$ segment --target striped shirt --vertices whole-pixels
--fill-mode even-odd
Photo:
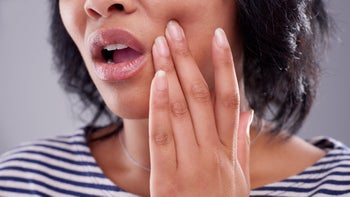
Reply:
[[[95,160],[92,155],[85,139],[83,130],[79,130],[75,134],[67,136],[62,136],[50,139],[41,140],[24,144],[4,154],[0,158],[0,196],[136,196],[119,188],[104,175],[102,171],[97,165]],[[317,138],[311,142],[319,147],[328,151],[326,156],[300,174],[291,177],[285,180],[264,186],[264,187],[251,191],[251,196],[311,196],[350,195],[350,150],[339,142],[328,138]]]
[[[318,137],[310,140],[310,143],[328,152],[326,155],[313,165],[307,168],[301,173],[290,177],[281,181],[266,185],[263,187],[251,191],[251,196],[308,196],[350,196],[350,149],[340,142],[330,138],[324,137]]]

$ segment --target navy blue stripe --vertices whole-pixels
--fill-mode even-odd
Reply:
[[[62,157],[56,156],[55,155],[44,152],[34,151],[22,151],[18,153],[15,154],[26,153],[30,155],[28,156],[33,155],[38,155],[49,158],[62,162],[69,163],[67,164],[79,165],[96,166],[96,163],[94,162],[86,162],[73,160]]]
[[[14,188],[6,187],[6,188],[0,185],[0,192],[3,191],[9,192],[13,193],[17,195],[19,194],[36,195],[42,197],[50,197],[50,196],[41,192],[37,191],[22,189],[18,188]]]
[[[76,196],[82,196],[97,197],[97,195],[93,195],[85,193],[75,192],[56,187],[45,183],[37,180],[31,180],[29,181],[23,178],[15,177],[11,177],[3,176],[5,177],[0,177],[0,180],[8,181],[12,181],[24,183],[27,183],[39,185],[52,190],[59,193]]]
[[[350,169],[350,164],[339,164],[341,165],[336,165],[331,168],[320,169],[316,170],[310,170],[302,172],[300,175],[315,174],[322,174],[328,171],[330,171],[337,168],[341,168]]]
[[[114,186],[108,185],[97,184],[85,183],[75,181],[58,177],[56,176],[51,175],[45,172],[33,169],[18,167],[7,167],[3,169],[0,169],[0,171],[3,170],[14,170],[22,172],[28,172],[41,175],[45,177],[49,178],[55,181],[60,182],[67,184],[71,184],[71,185],[89,188],[99,189],[113,191],[121,191],[120,189]],[[0,178],[1,180],[1,176]]]
[[[256,195],[251,194],[250,197],[276,197],[276,195],[268,195],[266,194],[262,195],[258,195],[254,194]]]
[[[327,158],[331,158],[341,156],[349,157],[349,154],[347,154],[348,152],[347,153],[348,149],[346,152],[344,150],[340,150],[338,151],[333,149],[332,151],[331,149],[331,152],[329,152],[323,157]]]
[[[326,154],[324,158],[333,158],[344,157],[348,157],[348,159],[350,155],[346,154],[342,151],[339,153],[330,153]],[[334,152],[333,150],[332,152]]]
[[[315,167],[323,165],[326,165],[336,163],[347,161],[350,161],[350,157],[345,158],[341,158],[337,157],[339,158],[327,161],[319,162],[313,165]]]
[[[311,194],[311,196],[317,195],[316,196],[320,194],[324,194],[334,196],[348,194],[350,194],[350,189],[344,190],[339,191],[341,190],[322,189],[320,190],[319,190]]]
[[[317,178],[313,179],[309,177],[308,177],[304,179],[300,178],[292,178],[281,181],[284,182],[291,183],[295,182],[310,183],[315,183],[327,178],[328,177],[332,176],[330,175],[337,176],[344,176],[346,177],[350,175],[350,172],[341,172],[337,171],[335,172],[329,173],[325,173],[324,176]],[[320,174],[316,174],[314,175],[318,175]]]
[[[310,190],[310,188],[293,187],[285,186],[287,187],[277,186],[266,186],[259,188],[253,190],[255,191],[261,191],[274,192],[278,191],[289,192],[295,192],[302,193],[309,192]],[[314,189],[313,187],[311,190]]]
[[[27,162],[31,163],[36,164],[47,167],[51,169],[63,172],[70,174],[72,174],[80,176],[93,176],[101,178],[106,178],[103,174],[99,173],[89,172],[82,172],[71,170],[61,167],[49,164],[42,161],[34,160],[35,159],[18,158],[14,158],[16,159],[12,159],[5,161],[7,162],[14,161]],[[83,166],[78,166],[76,167],[80,168]]]
[[[324,184],[341,185],[347,186],[350,185],[350,181],[348,180],[326,180],[328,181],[324,181],[317,185],[313,185],[312,187],[308,188],[302,188],[301,186],[297,187],[288,186],[282,187],[284,186],[265,186],[260,188],[254,189],[257,191],[279,191],[290,192],[303,193],[307,193],[312,191],[316,189]],[[331,187],[330,185],[329,187]]]

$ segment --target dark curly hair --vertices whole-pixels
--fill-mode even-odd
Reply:
[[[276,134],[283,130],[287,130],[292,134],[296,133],[301,126],[311,108],[316,92],[320,70],[318,58],[322,51],[328,38],[331,22],[322,0],[237,0],[238,27],[243,40],[244,60],[243,69],[245,93],[250,107],[254,110],[259,123],[265,121],[269,123],[271,132]],[[94,116],[89,125],[94,126],[102,116],[108,117],[111,122],[121,120],[109,111],[97,90],[87,71],[82,58],[76,46],[68,34],[62,22],[59,12],[58,0],[50,0],[51,11],[51,43],[53,47],[54,62],[58,71],[61,75],[60,82],[66,91],[77,95],[86,108],[94,109]]]

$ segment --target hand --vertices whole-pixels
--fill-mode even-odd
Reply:
[[[152,196],[248,196],[250,187],[249,174],[249,130],[252,114],[248,112],[239,113],[239,91],[230,46],[222,29],[216,29],[212,44],[212,56],[214,64],[215,90],[215,95],[212,97],[205,81],[189,50],[183,30],[177,22],[171,21],[166,28],[165,37],[161,36],[157,38],[153,47],[153,56],[156,73],[151,86],[149,121],[151,164],[150,192]]]

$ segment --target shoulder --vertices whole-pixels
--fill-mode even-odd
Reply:
[[[279,182],[273,183],[257,189],[251,192],[251,196],[258,196],[262,195],[267,196],[305,196],[322,195],[326,196],[343,195],[350,195],[350,149],[342,143],[329,137],[317,137],[308,141],[312,144],[326,151],[326,155],[313,165],[305,169],[302,173],[288,178]]]
[[[50,159],[54,159],[63,161],[66,158],[78,154],[83,154],[88,152],[86,143],[85,138],[83,132],[79,130],[70,135],[58,136],[53,138],[43,139],[35,141],[24,143],[16,147],[12,150],[5,153],[0,157],[0,161],[1,167],[7,163],[20,161],[22,165],[27,162],[42,161],[49,161]]]
[[[318,137],[311,140],[310,139],[310,143],[326,151],[328,153],[315,164],[302,173],[305,174],[324,174],[327,179],[334,180],[333,183],[338,182],[337,186],[342,184],[348,186],[350,189],[350,148],[339,141],[328,137]]]
[[[120,189],[115,186],[106,178],[101,170],[97,165],[91,154],[85,138],[83,130],[78,130],[72,134],[48,139],[39,140],[23,144],[0,156],[0,196],[32,195],[45,196],[60,196],[64,195],[75,196],[80,196],[101,195],[101,191],[107,192],[106,195],[110,195],[110,192],[118,192]]]

